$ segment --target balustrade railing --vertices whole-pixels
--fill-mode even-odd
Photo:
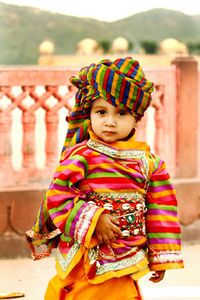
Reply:
[[[64,107],[68,112],[71,108],[71,99],[74,95],[75,91],[68,81],[69,76],[76,72],[72,70],[67,70],[60,68],[49,69],[37,68],[14,68],[0,69],[1,82],[0,91],[0,160],[1,167],[0,170],[0,187],[11,186],[18,184],[27,184],[28,182],[46,178],[48,173],[49,169],[55,167],[58,154],[58,136],[57,136],[59,121],[59,112]],[[40,142],[40,135],[38,141],[36,138],[37,112],[42,109],[44,112],[45,140],[45,165],[42,171],[36,164],[36,144]],[[22,162],[17,171],[15,167],[15,161],[19,159],[15,152],[19,145],[21,145]],[[21,119],[18,119],[18,123],[15,122],[16,129],[11,125],[14,118],[16,121],[16,109],[21,112]],[[12,130],[14,133],[11,139]],[[20,142],[20,135],[23,137]],[[40,126],[42,125],[40,120]]]
[[[56,166],[60,149],[59,140],[59,127],[63,130],[62,136],[64,140],[64,132],[66,129],[65,115],[68,114],[73,104],[74,95],[76,91],[69,83],[69,77],[78,71],[65,68],[18,67],[20,68],[0,68],[0,162],[1,166],[0,171],[0,187],[32,184],[50,178],[53,168]],[[156,83],[156,90],[153,96],[152,107],[150,112],[144,119],[139,126],[137,135],[139,139],[146,140],[150,143],[154,151],[162,156],[167,161],[172,176],[175,172],[175,118],[176,74],[174,66],[167,69],[160,69],[146,70],[147,77]],[[37,162],[41,157],[45,158],[42,168]],[[44,144],[44,148],[37,151],[36,146],[42,146],[39,144]],[[36,127],[39,134],[36,136]],[[16,115],[18,111],[18,122]],[[38,117],[40,112],[40,120]],[[21,156],[21,164],[19,161]],[[157,138],[154,139],[155,134]]]

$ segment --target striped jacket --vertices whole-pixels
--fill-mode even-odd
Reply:
[[[27,236],[32,248],[34,257],[36,258],[47,255],[53,247],[57,247],[57,270],[63,280],[79,262],[84,258],[85,269],[91,282],[98,283],[110,278],[131,274],[136,280],[151,270],[164,270],[174,268],[183,268],[183,263],[181,253],[181,246],[180,227],[177,216],[177,202],[174,188],[164,162],[157,156],[151,154],[148,145],[142,142],[136,142],[133,137],[127,141],[120,141],[109,144],[104,143],[91,133],[90,139],[67,149],[63,158],[54,173],[54,177],[43,202],[33,229],[27,232]],[[95,235],[95,227],[99,217],[104,212],[108,212],[118,218],[123,237],[116,237],[116,241],[107,246],[103,244],[99,245]],[[43,244],[47,244],[48,250],[42,254],[37,255],[34,247]],[[92,267],[93,271],[91,276]]]

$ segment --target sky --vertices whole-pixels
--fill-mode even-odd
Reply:
[[[69,15],[80,17],[89,17],[94,18],[100,20],[111,22],[120,19],[122,19],[137,13],[155,8],[163,8],[175,10],[180,11],[186,14],[195,15],[200,14],[200,6],[197,0],[138,0],[140,1],[132,0],[124,0],[120,1],[116,0],[97,0],[99,1],[91,0],[27,0],[0,0],[0,2],[10,4],[31,6],[36,7],[41,9],[59,13]]]

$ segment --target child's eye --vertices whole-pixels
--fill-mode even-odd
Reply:
[[[102,110],[98,110],[97,113],[101,115],[103,115],[107,112],[105,110],[101,109]]]
[[[127,111],[122,109],[120,109],[118,113],[120,114],[118,115],[123,115],[121,116],[126,115],[127,115]]]

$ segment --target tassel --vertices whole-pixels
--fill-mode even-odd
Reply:
[[[60,290],[59,300],[65,300],[66,298],[66,297],[73,288],[73,284],[70,285],[65,287]]]
[[[98,268],[100,267],[100,264],[98,260],[97,260],[99,256],[99,245],[97,245],[96,248],[91,249],[90,253],[89,254],[90,258],[89,261],[90,259],[89,265],[90,263],[90,268],[87,274],[88,279],[93,279],[95,277],[97,269]]]
[[[64,287],[63,290],[62,288],[60,292],[60,296],[59,300],[65,300],[66,296],[67,296],[68,292]]]
[[[92,263],[89,271],[87,275],[88,279],[93,279],[95,277],[97,268],[97,263],[95,260],[94,263]]]

